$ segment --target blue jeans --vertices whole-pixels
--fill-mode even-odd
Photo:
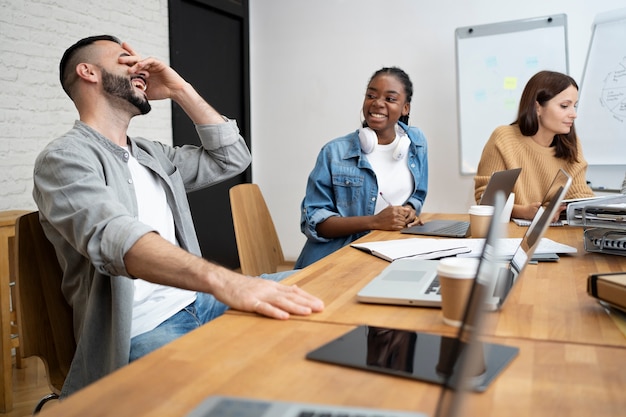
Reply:
[[[185,334],[222,315],[229,307],[216,299],[210,294],[198,292],[197,297],[195,301],[172,316],[154,329],[136,336],[131,339],[131,346],[129,360],[131,362],[176,339]],[[260,278],[276,281],[280,281],[296,271],[287,271],[271,274],[262,274]]]

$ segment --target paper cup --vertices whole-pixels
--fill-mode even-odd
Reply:
[[[476,274],[479,260],[475,258],[464,258],[450,257],[439,260],[437,271],[441,287],[443,321],[448,325],[458,327],[461,325],[467,302]]]
[[[490,222],[494,212],[494,207],[485,205],[475,205],[470,207],[469,211],[470,221],[470,233],[472,238],[482,238],[486,237],[489,227]]]

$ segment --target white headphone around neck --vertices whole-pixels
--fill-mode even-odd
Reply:
[[[369,127],[359,128],[359,136],[361,148],[364,153],[367,154],[371,153],[378,142],[377,134]],[[399,136],[399,140],[397,145],[392,154],[393,159],[397,161],[403,159],[407,153],[410,145],[410,140],[407,134],[400,126],[396,126],[396,131]]]

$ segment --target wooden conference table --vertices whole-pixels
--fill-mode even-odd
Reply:
[[[513,289],[500,312],[489,313],[491,323],[487,327],[488,334],[500,337],[517,337],[542,340],[613,346],[626,348],[626,339],[599,304],[586,294],[587,276],[595,272],[611,272],[626,271],[626,257],[586,252],[583,247],[582,227],[549,227],[544,237],[578,248],[578,252],[573,255],[561,255],[559,262],[544,262],[528,265]],[[347,324],[367,324],[441,333],[455,332],[452,328],[443,323],[440,309],[431,309],[362,304],[355,301],[357,292],[386,267],[388,262],[351,247],[345,247],[287,279],[285,283],[295,284],[323,299],[325,303],[325,312],[301,319],[306,320]],[[373,231],[360,241],[375,241],[418,237],[397,232]],[[508,237],[522,237],[526,229],[510,222]],[[425,221],[435,218],[467,220],[467,215],[422,215]]]
[[[356,292],[386,266],[386,262],[352,248],[346,247],[290,277],[286,283],[294,283],[322,298],[326,304],[325,311],[306,318],[294,317],[287,321],[278,321],[233,311],[95,383],[67,399],[44,410],[40,416],[183,416],[209,395],[218,394],[247,396],[256,398],[368,406],[433,413],[440,390],[438,385],[305,360],[305,354],[362,323],[453,335],[456,330],[442,324],[440,311],[436,309],[358,304],[355,299]],[[519,347],[519,354],[484,393],[469,394],[464,415],[499,416],[557,415],[562,416],[620,416],[626,407],[626,339],[606,313],[585,291],[586,276],[593,271],[626,271],[626,257],[586,253],[582,247],[582,228],[550,228],[546,237],[579,248],[578,255],[562,257],[558,262],[528,266],[501,312],[491,313],[485,336],[486,341]],[[365,239],[374,240],[403,238],[399,233],[373,232]],[[510,237],[521,236],[524,229],[510,224]],[[437,218],[464,218],[437,214]]]

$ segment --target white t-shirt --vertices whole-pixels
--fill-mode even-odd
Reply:
[[[401,138],[397,135],[392,143],[384,145],[376,144],[374,150],[366,156],[376,175],[379,192],[382,192],[386,200],[395,206],[399,206],[405,203],[412,194],[414,189],[413,178],[407,164],[408,152],[405,152],[403,158],[397,160],[393,158],[393,153]],[[377,214],[389,205],[384,199],[378,196],[374,213]]]
[[[131,330],[131,338],[151,330],[195,300],[197,292],[152,283],[141,279],[134,279],[134,297]],[[139,163],[129,151],[130,156],[128,164],[134,184],[138,208],[138,220],[152,227],[165,239],[177,246],[173,216],[165,195],[165,192],[156,174]]]

